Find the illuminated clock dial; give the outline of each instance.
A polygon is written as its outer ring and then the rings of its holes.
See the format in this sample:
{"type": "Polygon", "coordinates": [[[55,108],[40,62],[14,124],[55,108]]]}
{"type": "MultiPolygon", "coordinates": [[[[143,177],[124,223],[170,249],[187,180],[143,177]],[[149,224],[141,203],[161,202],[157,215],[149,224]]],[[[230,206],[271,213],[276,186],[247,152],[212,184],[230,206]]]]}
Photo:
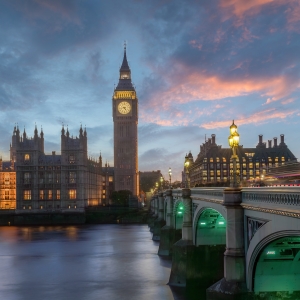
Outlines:
{"type": "Polygon", "coordinates": [[[127,101],[123,101],[119,103],[118,106],[118,111],[122,114],[127,114],[131,111],[131,107],[130,103],[126,102],[127,101]]]}

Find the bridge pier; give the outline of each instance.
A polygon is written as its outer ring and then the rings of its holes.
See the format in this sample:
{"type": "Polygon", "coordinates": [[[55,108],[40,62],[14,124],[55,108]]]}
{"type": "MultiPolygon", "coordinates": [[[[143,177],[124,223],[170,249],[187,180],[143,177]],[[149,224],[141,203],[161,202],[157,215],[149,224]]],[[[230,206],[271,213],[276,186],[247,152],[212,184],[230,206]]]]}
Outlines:
{"type": "Polygon", "coordinates": [[[191,193],[191,189],[183,189],[182,194],[184,210],[182,232],[182,238],[177,242],[173,245],[172,266],[169,282],[168,284],[172,286],[180,286],[184,287],[188,285],[193,279],[197,272],[196,272],[194,263],[197,258],[196,252],[197,250],[193,243],[192,215],[192,200],[190,197],[191,193]]]}
{"type": "Polygon", "coordinates": [[[176,230],[174,227],[175,220],[174,219],[175,214],[174,213],[173,201],[172,190],[170,189],[165,192],[167,204],[166,219],[166,224],[165,226],[161,228],[160,239],[160,243],[158,253],[158,255],[163,256],[171,256],[172,254],[172,248],[175,243],[181,238],[181,230],[176,230]]]}
{"type": "Polygon", "coordinates": [[[156,241],[160,241],[161,229],[165,224],[164,215],[164,199],[163,194],[164,193],[160,192],[157,197],[158,206],[157,204],[158,210],[158,218],[154,220],[153,231],[153,235],[152,240],[156,241]]]}
{"type": "Polygon", "coordinates": [[[245,276],[245,262],[244,239],[244,214],[242,206],[240,205],[242,201],[242,194],[241,189],[228,188],[224,190],[223,199],[223,204],[226,209],[227,220],[226,233],[226,250],[224,254],[224,278],[219,281],[207,289],[206,296],[207,294],[207,300],[241,299],[245,299],[248,292],[247,291],[245,276]]]}
{"type": "Polygon", "coordinates": [[[158,198],[156,194],[154,197],[153,195],[152,201],[151,199],[152,205],[153,213],[151,217],[150,217],[148,221],[148,225],[150,229],[150,232],[153,233],[154,223],[155,221],[158,217],[158,198]]]}

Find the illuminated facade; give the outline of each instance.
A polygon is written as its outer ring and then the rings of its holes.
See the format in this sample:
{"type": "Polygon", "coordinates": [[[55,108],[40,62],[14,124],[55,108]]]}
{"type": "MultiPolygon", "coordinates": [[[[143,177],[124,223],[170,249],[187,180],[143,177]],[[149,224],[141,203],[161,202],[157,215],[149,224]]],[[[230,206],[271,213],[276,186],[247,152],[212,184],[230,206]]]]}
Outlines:
{"type": "Polygon", "coordinates": [[[1,158],[0,161],[0,209],[15,209],[16,207],[16,173],[14,169],[14,163],[9,161],[7,162],[3,162],[1,158]]]}
{"type": "Polygon", "coordinates": [[[101,204],[102,187],[102,160],[101,156],[96,160],[88,159],[87,154],[87,132],[80,127],[79,136],[74,138],[70,136],[69,131],[62,128],[61,133],[61,154],[58,155],[53,151],[51,155],[44,154],[44,134],[42,130],[38,136],[38,131],[35,127],[33,138],[28,138],[25,131],[21,137],[18,127],[14,127],[10,152],[11,158],[15,162],[16,170],[16,194],[17,204],[15,208],[25,210],[51,210],[82,209],[89,205],[97,205],[101,204]]]}
{"type": "MultiPolygon", "coordinates": [[[[264,179],[262,178],[267,175],[269,168],[283,165],[287,162],[296,161],[296,157],[294,155],[288,148],[284,141],[284,136],[283,133],[280,137],[281,139],[279,145],[277,142],[277,138],[274,138],[273,147],[272,144],[272,140],[268,140],[268,148],[265,142],[263,142],[263,136],[259,134],[259,142],[255,148],[244,148],[243,146],[239,146],[237,150],[237,169],[240,181],[264,179]]],[[[212,183],[227,183],[230,179],[230,172],[233,168],[231,159],[232,153],[232,149],[228,148],[222,148],[222,146],[216,144],[216,136],[213,134],[207,141],[200,146],[200,152],[195,161],[190,168],[190,181],[191,187],[200,186],[203,184],[212,183]]]]}
{"type": "Polygon", "coordinates": [[[114,169],[115,189],[116,191],[123,190],[130,190],[135,197],[139,194],[138,162],[138,143],[137,139],[138,137],[137,133],[138,117],[138,100],[135,89],[131,81],[131,71],[128,64],[126,54],[126,46],[124,49],[124,56],[120,71],[119,83],[115,89],[112,99],[113,116],[114,126],[114,169]]]}

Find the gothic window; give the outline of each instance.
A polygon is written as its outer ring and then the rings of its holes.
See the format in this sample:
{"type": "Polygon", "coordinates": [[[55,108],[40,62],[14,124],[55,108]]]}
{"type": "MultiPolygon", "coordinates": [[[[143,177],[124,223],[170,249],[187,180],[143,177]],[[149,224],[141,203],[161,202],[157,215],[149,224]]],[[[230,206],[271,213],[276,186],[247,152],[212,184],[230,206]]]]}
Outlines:
{"type": "Polygon", "coordinates": [[[76,189],[70,189],[69,192],[69,199],[76,199],[76,189]]]}
{"type": "Polygon", "coordinates": [[[31,175],[30,177],[31,174],[28,172],[25,172],[24,175],[24,182],[25,184],[29,184],[30,182],[31,175]]]}
{"type": "Polygon", "coordinates": [[[253,163],[251,163],[253,162],[249,163],[249,168],[252,169],[253,167],[253,163]]]}
{"type": "Polygon", "coordinates": [[[9,200],[9,191],[5,191],[5,200],[9,200]]]}
{"type": "Polygon", "coordinates": [[[56,183],[60,183],[61,175],[60,173],[56,173],[56,183]]]}
{"type": "Polygon", "coordinates": [[[69,172],[69,183],[76,183],[76,172],[69,172]]]}
{"type": "Polygon", "coordinates": [[[213,162],[213,158],[211,156],[210,161],[211,162],[213,162]]]}
{"type": "Polygon", "coordinates": [[[216,162],[220,162],[220,158],[218,156],[216,159],[216,162]]]}
{"type": "Polygon", "coordinates": [[[60,192],[62,191],[58,190],[56,192],[56,199],[59,200],[60,200],[61,196],[60,198],[61,194],[60,192]]]}
{"type": "Polygon", "coordinates": [[[278,157],[275,157],[275,162],[278,162],[278,157]]]}
{"type": "Polygon", "coordinates": [[[44,198],[44,190],[40,190],[39,193],[39,198],[40,200],[44,200],[45,196],[44,198]]]}
{"type": "Polygon", "coordinates": [[[243,163],[243,168],[246,168],[246,163],[243,163]]]}
{"type": "Polygon", "coordinates": [[[259,168],[260,166],[259,162],[256,162],[255,165],[256,168],[259,168]]]}
{"type": "Polygon", "coordinates": [[[226,163],[226,158],[224,156],[222,159],[223,163],[226,163]]]}
{"type": "Polygon", "coordinates": [[[70,154],[69,157],[69,162],[70,164],[74,164],[75,162],[75,155],[74,154],[70,154]]]}
{"type": "Polygon", "coordinates": [[[6,175],[5,178],[5,185],[9,185],[10,184],[10,180],[9,176],[6,175]]]}
{"type": "Polygon", "coordinates": [[[24,200],[31,200],[31,190],[24,190],[23,195],[24,200]]]}
{"type": "Polygon", "coordinates": [[[24,156],[24,160],[27,161],[31,160],[30,159],[30,155],[29,154],[25,154],[24,156]]]}
{"type": "Polygon", "coordinates": [[[52,191],[53,190],[48,190],[48,199],[51,200],[52,198],[52,194],[53,196],[52,191]]]}

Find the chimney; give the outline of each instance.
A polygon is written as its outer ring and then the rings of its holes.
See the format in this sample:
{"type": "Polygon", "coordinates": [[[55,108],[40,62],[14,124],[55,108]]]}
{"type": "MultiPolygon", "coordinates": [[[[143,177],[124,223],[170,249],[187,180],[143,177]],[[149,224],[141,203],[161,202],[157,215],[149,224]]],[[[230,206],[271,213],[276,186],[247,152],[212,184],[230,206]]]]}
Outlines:
{"type": "Polygon", "coordinates": [[[275,137],[273,138],[274,142],[274,147],[277,147],[277,137],[275,137]]]}
{"type": "Polygon", "coordinates": [[[279,143],[283,145],[284,143],[284,134],[281,134],[280,136],[281,142],[279,143]]]}
{"type": "Polygon", "coordinates": [[[213,146],[215,143],[215,136],[216,138],[215,134],[213,134],[211,135],[212,141],[213,146]]]}
{"type": "Polygon", "coordinates": [[[268,140],[268,148],[271,148],[272,146],[272,140],[268,140]]]}
{"type": "Polygon", "coordinates": [[[259,143],[261,146],[262,143],[263,135],[259,135],[259,143]]]}

